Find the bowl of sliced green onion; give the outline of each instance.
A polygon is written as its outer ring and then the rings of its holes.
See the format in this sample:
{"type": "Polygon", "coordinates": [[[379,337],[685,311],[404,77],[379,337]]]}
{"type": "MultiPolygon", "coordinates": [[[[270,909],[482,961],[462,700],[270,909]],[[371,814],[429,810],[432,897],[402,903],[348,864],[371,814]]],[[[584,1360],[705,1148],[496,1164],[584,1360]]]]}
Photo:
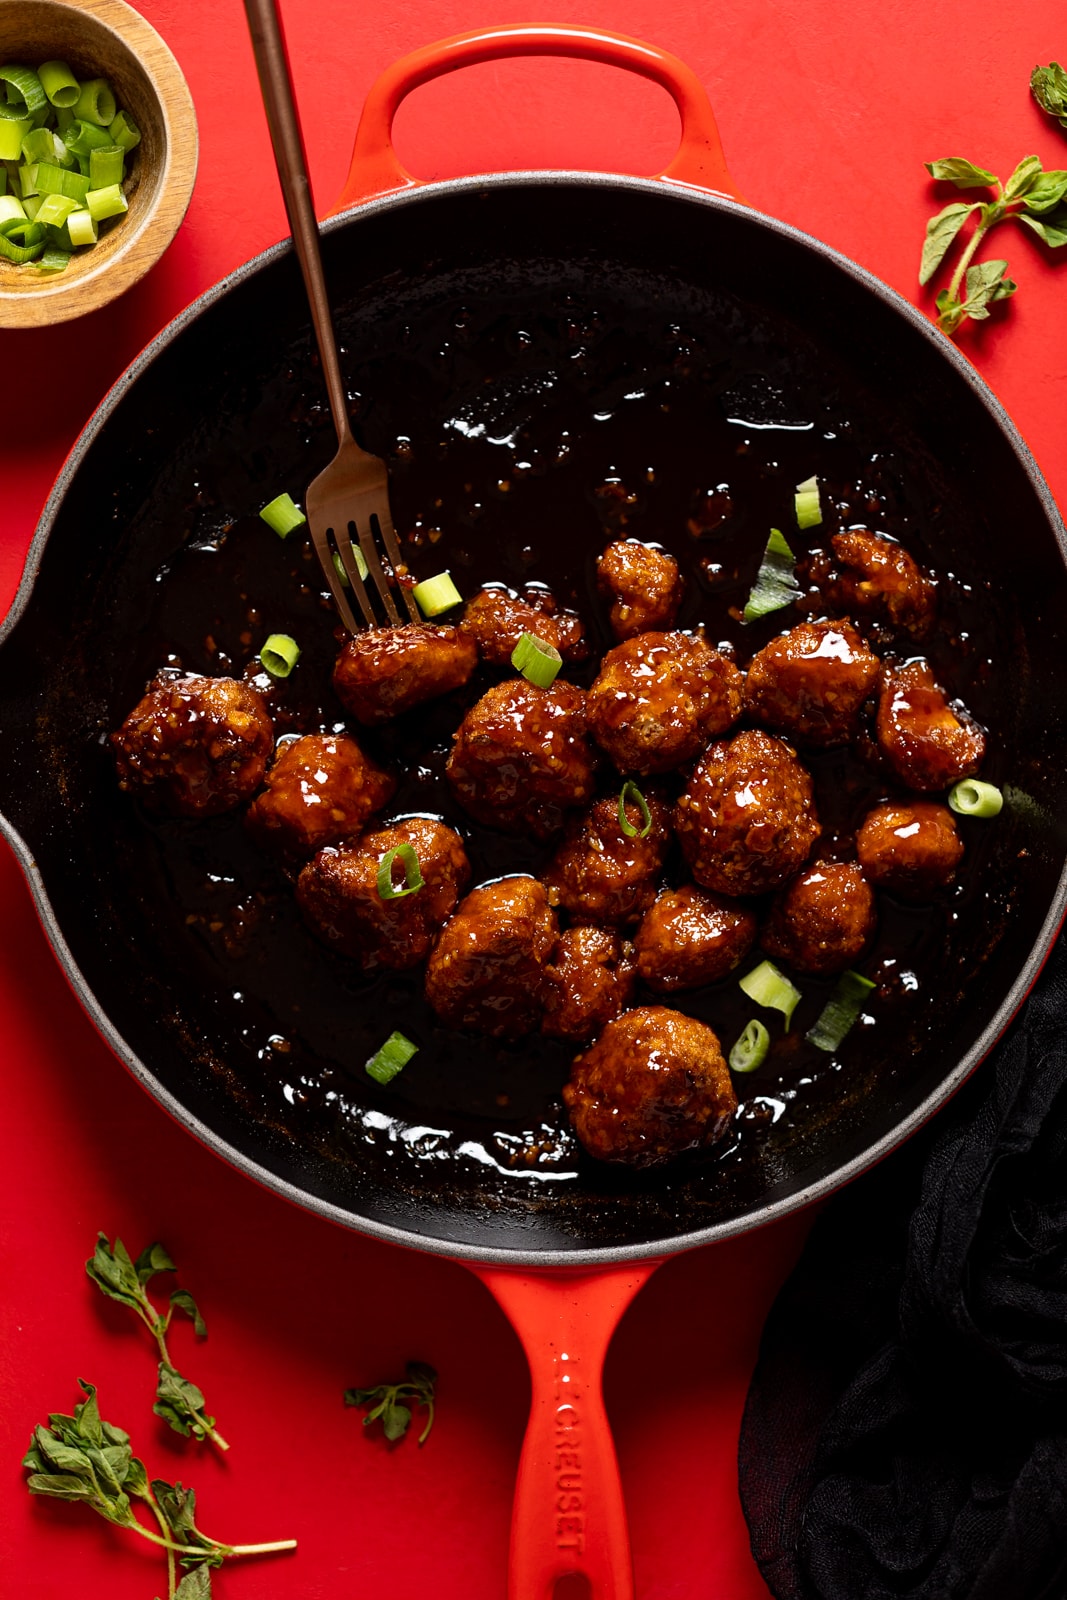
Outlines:
{"type": "Polygon", "coordinates": [[[69,320],[108,303],[139,280],[165,252],[185,215],[195,181],[198,147],[196,116],[189,90],[173,54],[151,25],[123,0],[6,0],[0,7],[0,328],[33,327],[69,320]]]}

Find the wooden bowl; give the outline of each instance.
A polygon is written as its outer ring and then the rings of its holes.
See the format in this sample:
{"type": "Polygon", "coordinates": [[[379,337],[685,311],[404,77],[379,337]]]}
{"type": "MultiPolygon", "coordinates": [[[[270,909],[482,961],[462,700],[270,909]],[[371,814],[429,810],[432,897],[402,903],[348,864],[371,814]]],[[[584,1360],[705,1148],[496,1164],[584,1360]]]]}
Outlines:
{"type": "Polygon", "coordinates": [[[0,63],[18,62],[34,66],[55,57],[67,61],[77,78],[104,77],[110,81],[120,107],[128,111],[143,135],[128,162],[125,189],[130,210],[114,225],[103,231],[96,246],[75,252],[63,273],[51,274],[0,260],[0,328],[40,327],[75,318],[104,305],[136,283],[164,253],[184,217],[194,186],[198,152],[197,120],[191,96],[175,57],[151,25],[123,0],[2,0],[0,7],[0,63]]]}

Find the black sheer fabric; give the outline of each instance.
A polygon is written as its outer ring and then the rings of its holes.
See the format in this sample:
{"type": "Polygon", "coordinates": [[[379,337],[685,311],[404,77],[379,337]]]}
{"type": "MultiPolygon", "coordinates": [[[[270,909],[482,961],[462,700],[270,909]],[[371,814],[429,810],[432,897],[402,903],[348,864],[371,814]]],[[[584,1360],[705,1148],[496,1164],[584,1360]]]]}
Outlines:
{"type": "Polygon", "coordinates": [[[931,1128],[829,1204],[768,1320],[742,1426],[739,1483],[756,1559],[776,1600],[1067,1600],[1067,946],[1062,938],[1011,1033],[931,1128]]]}

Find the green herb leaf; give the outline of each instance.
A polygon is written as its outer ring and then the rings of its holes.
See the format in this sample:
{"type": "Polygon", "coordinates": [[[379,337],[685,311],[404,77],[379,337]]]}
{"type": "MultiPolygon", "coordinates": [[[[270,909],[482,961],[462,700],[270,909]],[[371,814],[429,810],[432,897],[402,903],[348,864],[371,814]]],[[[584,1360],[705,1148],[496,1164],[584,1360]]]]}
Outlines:
{"type": "Polygon", "coordinates": [[[1023,195],[1027,195],[1042,173],[1042,163],[1038,156],[1032,155],[1023,158],[1003,186],[1003,198],[1006,202],[1020,199],[1023,195]]]}
{"type": "Polygon", "coordinates": [[[998,180],[995,174],[976,166],[964,158],[959,157],[941,158],[925,165],[928,171],[935,180],[951,182],[959,188],[985,187],[997,184],[998,180]]]}
{"type": "Polygon", "coordinates": [[[207,1436],[214,1424],[214,1418],[204,1415],[204,1395],[195,1384],[185,1378],[171,1365],[162,1361],[158,1368],[157,1397],[152,1411],[165,1420],[173,1430],[185,1436],[192,1435],[202,1440],[207,1436]]]}
{"type": "Polygon", "coordinates": [[[432,1429],[435,1412],[435,1397],[436,1371],[426,1363],[411,1361],[406,1364],[406,1378],[401,1382],[392,1384],[384,1383],[367,1389],[349,1389],[343,1394],[346,1405],[372,1408],[363,1419],[364,1428],[381,1419],[386,1439],[394,1441],[404,1436],[412,1420],[412,1409],[401,1402],[407,1400],[428,1411],[428,1420],[417,1442],[421,1447],[432,1429]]]}
{"type": "Polygon", "coordinates": [[[193,1488],[184,1488],[180,1481],[171,1484],[162,1479],[152,1479],[151,1488],[157,1504],[168,1524],[180,1541],[193,1537],[198,1537],[195,1522],[196,1495],[193,1488]]]}
{"type": "Polygon", "coordinates": [[[96,1492],[90,1482],[72,1475],[68,1476],[57,1473],[45,1475],[34,1473],[27,1480],[27,1487],[32,1494],[57,1498],[70,1501],[93,1501],[96,1492]]]}
{"type": "Polygon", "coordinates": [[[99,1233],[93,1257],[85,1263],[87,1273],[105,1295],[140,1312],[144,1310],[145,1302],[137,1272],[127,1250],[120,1239],[116,1239],[113,1251],[105,1234],[99,1233]]]}
{"type": "Polygon", "coordinates": [[[1051,215],[1041,218],[1022,213],[1017,214],[1017,220],[1032,230],[1050,247],[1057,248],[1067,243],[1067,207],[1051,215]]]}
{"type": "Polygon", "coordinates": [[[1031,90],[1039,106],[1049,115],[1059,120],[1062,125],[1067,129],[1067,72],[1055,61],[1044,67],[1038,66],[1033,69],[1030,81],[1031,90]]]}
{"type": "Polygon", "coordinates": [[[198,1337],[207,1337],[207,1331],[206,1324],[191,1294],[184,1290],[175,1290],[170,1297],[170,1305],[185,1312],[194,1323],[194,1330],[198,1337]]]}
{"type": "Polygon", "coordinates": [[[143,1251],[135,1264],[136,1275],[141,1285],[145,1285],[156,1273],[167,1271],[176,1271],[175,1265],[165,1248],[156,1241],[143,1251]]]}
{"type": "Polygon", "coordinates": [[[175,1591],[174,1600],[211,1600],[211,1582],[209,1565],[201,1563],[183,1576],[175,1591]]]}
{"type": "Polygon", "coordinates": [[[947,334],[953,334],[965,317],[966,313],[961,302],[946,289],[939,292],[935,302],[938,312],[937,324],[947,334]]]}
{"type": "Polygon", "coordinates": [[[979,203],[953,202],[928,221],[921,259],[919,278],[920,285],[925,285],[936,271],[967,217],[979,207],[979,203]]]}
{"type": "Polygon", "coordinates": [[[1051,211],[1062,202],[1067,194],[1067,171],[1060,169],[1052,169],[1042,173],[1022,198],[1025,210],[1030,213],[1043,214],[1051,211]]]}
{"type": "Polygon", "coordinates": [[[989,316],[988,306],[995,301],[1008,297],[1016,291],[1017,285],[1006,277],[1007,262],[1002,260],[979,263],[969,267],[966,274],[966,299],[964,303],[964,313],[976,320],[983,320],[989,316]]]}

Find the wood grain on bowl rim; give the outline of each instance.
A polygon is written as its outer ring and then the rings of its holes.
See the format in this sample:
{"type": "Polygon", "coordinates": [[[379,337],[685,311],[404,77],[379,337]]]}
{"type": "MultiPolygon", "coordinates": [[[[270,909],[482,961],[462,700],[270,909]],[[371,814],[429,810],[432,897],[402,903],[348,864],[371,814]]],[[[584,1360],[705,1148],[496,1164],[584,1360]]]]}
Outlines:
{"type": "Polygon", "coordinates": [[[15,0],[0,7],[0,60],[24,60],[33,65],[56,56],[69,61],[75,72],[107,77],[114,87],[119,105],[128,110],[142,132],[142,141],[132,155],[128,213],[92,249],[75,254],[64,272],[53,276],[0,262],[0,328],[36,328],[75,318],[107,304],[139,280],[164,253],[185,216],[195,181],[198,152],[197,120],[192,98],[176,58],[154,28],[124,0],[15,0]]]}

